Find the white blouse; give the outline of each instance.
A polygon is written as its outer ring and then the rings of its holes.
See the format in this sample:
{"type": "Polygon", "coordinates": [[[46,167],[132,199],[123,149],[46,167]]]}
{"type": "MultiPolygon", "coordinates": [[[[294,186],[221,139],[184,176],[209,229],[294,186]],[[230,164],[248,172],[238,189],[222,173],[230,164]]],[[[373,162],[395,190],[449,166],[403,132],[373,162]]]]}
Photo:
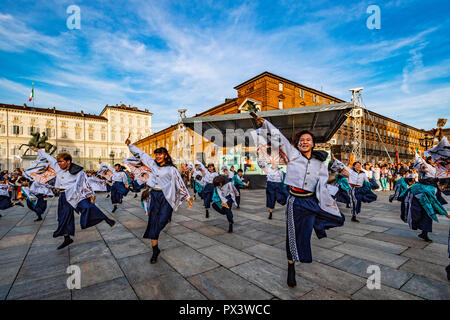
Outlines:
{"type": "Polygon", "coordinates": [[[132,144],[129,144],[129,149],[132,154],[139,157],[143,164],[151,169],[150,177],[147,181],[147,185],[153,188],[161,189],[168,203],[170,204],[174,211],[176,211],[181,203],[185,200],[189,199],[190,197],[188,190],[185,185],[177,168],[173,166],[158,166],[154,159],[149,155],[132,144]]]}

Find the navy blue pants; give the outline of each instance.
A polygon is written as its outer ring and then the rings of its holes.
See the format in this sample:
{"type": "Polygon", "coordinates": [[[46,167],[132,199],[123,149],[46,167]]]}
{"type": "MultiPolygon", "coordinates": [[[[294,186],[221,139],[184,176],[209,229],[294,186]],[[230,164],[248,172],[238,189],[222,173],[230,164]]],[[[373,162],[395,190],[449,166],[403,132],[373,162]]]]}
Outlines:
{"type": "Polygon", "coordinates": [[[163,229],[171,220],[173,209],[167,201],[162,191],[150,190],[150,205],[148,211],[148,222],[147,227],[144,233],[143,238],[155,240],[159,238],[160,233],[163,229]]]}
{"type": "Polygon", "coordinates": [[[5,196],[0,196],[0,210],[4,210],[12,206],[11,197],[5,196]]]}
{"type": "Polygon", "coordinates": [[[47,202],[44,197],[43,195],[36,195],[37,199],[38,199],[35,205],[29,200],[27,198],[26,204],[27,202],[27,207],[31,210],[35,212],[38,217],[41,217],[45,211],[47,207],[47,202]]]}
{"type": "Polygon", "coordinates": [[[58,208],[57,212],[58,220],[58,226],[57,230],[53,234],[54,238],[65,235],[70,235],[74,236],[75,232],[74,215],[74,210],[81,215],[80,219],[80,223],[81,229],[85,229],[89,227],[93,226],[109,218],[97,207],[91,203],[89,199],[84,199],[78,203],[76,210],[67,202],[65,192],[61,192],[58,201],[58,208]]]}
{"type": "Polygon", "coordinates": [[[413,231],[418,229],[427,232],[432,232],[432,225],[433,221],[426,212],[421,205],[418,199],[414,197],[413,198],[411,204],[411,211],[412,227],[413,231]]]}
{"type": "Polygon", "coordinates": [[[377,199],[377,195],[372,192],[372,191],[365,187],[359,187],[361,188],[353,187],[352,187],[351,191],[352,197],[351,195],[352,205],[352,215],[357,215],[359,214],[361,210],[361,206],[362,202],[369,203],[374,201],[377,199]]]}
{"type": "Polygon", "coordinates": [[[133,180],[132,184],[133,192],[137,193],[140,192],[145,185],[145,183],[141,184],[141,185],[135,180],[133,180]]]}
{"type": "Polygon", "coordinates": [[[287,191],[283,186],[283,182],[275,182],[267,181],[266,192],[266,208],[274,209],[276,201],[277,202],[281,205],[285,205],[287,200],[287,198],[289,195],[287,191]]]}
{"type": "Polygon", "coordinates": [[[231,209],[232,207],[233,201],[231,195],[227,196],[227,203],[229,207],[230,208],[223,207],[219,208],[219,206],[215,203],[212,204],[212,207],[218,212],[223,215],[226,215],[229,223],[234,223],[233,218],[233,214],[231,209]]]}
{"type": "Polygon", "coordinates": [[[126,188],[123,182],[119,182],[117,181],[113,183],[111,190],[111,200],[113,205],[122,203],[122,201],[123,197],[127,195],[129,190],[126,188]]]}
{"type": "Polygon", "coordinates": [[[340,186],[337,188],[339,189],[335,196],[336,201],[349,205],[351,202],[351,198],[349,193],[350,192],[345,190],[340,186]]]}
{"type": "Polygon", "coordinates": [[[207,183],[201,193],[201,197],[202,197],[204,203],[204,207],[207,209],[210,208],[210,207],[212,200],[214,189],[214,187],[212,183],[207,183]]]}
{"type": "Polygon", "coordinates": [[[313,228],[319,239],[326,237],[326,230],[335,227],[342,226],[346,218],[342,215],[338,217],[323,211],[319,206],[317,198],[313,195],[308,197],[295,197],[290,195],[287,201],[286,215],[287,231],[286,246],[287,260],[299,261],[304,263],[308,263],[312,262],[311,243],[311,237],[313,228]]]}

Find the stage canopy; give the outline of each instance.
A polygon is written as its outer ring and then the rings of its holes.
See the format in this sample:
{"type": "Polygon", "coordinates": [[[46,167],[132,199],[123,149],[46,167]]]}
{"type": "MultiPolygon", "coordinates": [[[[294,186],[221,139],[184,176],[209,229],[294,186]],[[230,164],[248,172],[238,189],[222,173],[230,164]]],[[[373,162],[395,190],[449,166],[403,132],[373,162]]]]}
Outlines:
{"type": "MultiPolygon", "coordinates": [[[[353,107],[353,103],[342,103],[317,106],[303,107],[278,110],[274,110],[258,112],[258,115],[268,120],[275,126],[290,140],[299,130],[310,130],[316,137],[318,143],[327,142],[341,126],[346,119],[346,115],[353,107]]],[[[217,129],[225,136],[227,130],[236,130],[241,129],[245,131],[249,129],[256,129],[255,122],[249,113],[238,113],[232,114],[183,118],[181,123],[205,137],[205,132],[209,129],[217,129]]]]}

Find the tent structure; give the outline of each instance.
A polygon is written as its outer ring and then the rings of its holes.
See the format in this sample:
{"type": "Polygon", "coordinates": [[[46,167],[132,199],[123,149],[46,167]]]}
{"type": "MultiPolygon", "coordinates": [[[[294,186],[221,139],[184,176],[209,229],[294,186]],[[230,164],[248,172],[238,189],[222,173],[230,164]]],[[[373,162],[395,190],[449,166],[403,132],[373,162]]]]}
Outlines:
{"type": "MultiPolygon", "coordinates": [[[[318,106],[304,107],[256,112],[262,117],[268,120],[275,126],[289,139],[293,137],[298,130],[309,130],[316,136],[317,142],[321,143],[326,142],[333,136],[347,118],[346,114],[354,107],[353,103],[341,103],[318,106]]],[[[255,122],[248,112],[232,114],[183,118],[182,123],[187,127],[206,138],[209,134],[204,134],[210,129],[215,129],[220,131],[225,138],[228,130],[237,130],[241,129],[245,131],[257,128],[255,122]]]]}

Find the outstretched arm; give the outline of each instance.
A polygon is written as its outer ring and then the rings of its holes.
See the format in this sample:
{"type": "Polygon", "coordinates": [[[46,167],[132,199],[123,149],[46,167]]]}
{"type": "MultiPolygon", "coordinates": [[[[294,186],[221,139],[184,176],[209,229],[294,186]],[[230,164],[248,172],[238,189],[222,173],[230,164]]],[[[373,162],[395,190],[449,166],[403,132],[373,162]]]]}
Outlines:
{"type": "Polygon", "coordinates": [[[38,158],[43,158],[47,160],[48,161],[50,165],[55,171],[59,169],[59,167],[56,159],[50,155],[45,152],[44,150],[36,148],[33,148],[32,150],[38,153],[38,158]]]}
{"type": "Polygon", "coordinates": [[[143,164],[152,169],[156,166],[157,166],[153,158],[148,154],[131,143],[129,139],[128,138],[125,142],[129,148],[130,152],[135,156],[139,157],[143,164]]]}
{"type": "Polygon", "coordinates": [[[261,128],[257,130],[257,133],[265,138],[266,138],[267,142],[271,144],[272,149],[279,150],[280,156],[285,157],[286,163],[300,155],[300,151],[292,145],[286,137],[274,126],[267,120],[253,113],[253,115],[257,123],[261,128]],[[270,139],[268,138],[270,133],[270,139]]]}

